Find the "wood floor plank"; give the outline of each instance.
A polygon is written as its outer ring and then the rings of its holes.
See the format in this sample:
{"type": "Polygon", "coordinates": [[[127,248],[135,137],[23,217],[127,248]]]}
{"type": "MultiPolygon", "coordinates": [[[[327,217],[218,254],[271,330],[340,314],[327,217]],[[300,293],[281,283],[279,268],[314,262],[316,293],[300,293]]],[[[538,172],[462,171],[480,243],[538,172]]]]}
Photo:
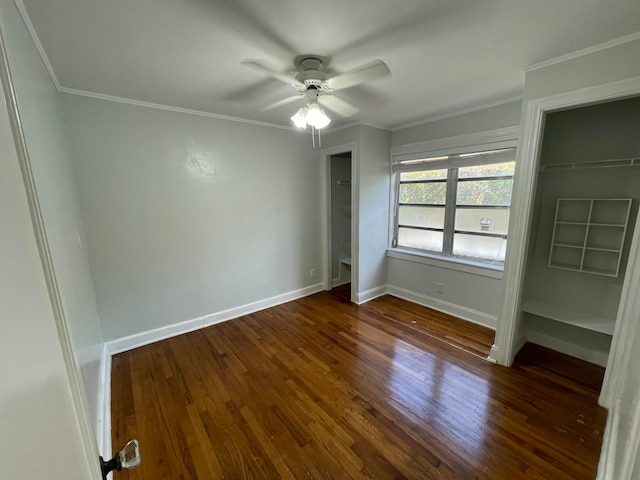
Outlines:
{"type": "Polygon", "coordinates": [[[333,478],[346,479],[516,479],[577,480],[594,479],[607,412],[596,404],[604,369],[528,344],[510,369],[485,361],[494,337],[491,330],[387,295],[360,306],[350,303],[348,285],[114,356],[112,367],[112,437],[116,449],[133,437],[140,439],[143,462],[138,470],[118,473],[118,480],[333,478]]]}

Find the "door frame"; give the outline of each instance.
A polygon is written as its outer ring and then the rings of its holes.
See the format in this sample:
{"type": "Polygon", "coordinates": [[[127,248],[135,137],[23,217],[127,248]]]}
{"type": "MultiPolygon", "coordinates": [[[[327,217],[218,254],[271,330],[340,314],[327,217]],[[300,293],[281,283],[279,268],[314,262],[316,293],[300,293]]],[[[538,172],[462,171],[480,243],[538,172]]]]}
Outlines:
{"type": "MultiPolygon", "coordinates": [[[[497,323],[495,342],[491,349],[490,358],[500,364],[510,366],[523,342],[522,326],[520,316],[520,307],[537,178],[545,115],[551,112],[633,97],[640,95],[640,76],[530,100],[526,105],[517,156],[508,243],[505,262],[503,288],[503,306],[497,323]]],[[[637,320],[640,315],[640,301],[634,294],[640,286],[640,226],[636,226],[629,256],[622,294],[603,385],[599,401],[603,407],[612,408],[624,385],[624,377],[629,361],[631,345],[636,334],[640,334],[637,327],[637,320]]]]}
{"type": "Polygon", "coordinates": [[[322,223],[321,236],[323,273],[322,282],[324,290],[332,290],[332,273],[331,218],[331,157],[338,154],[351,153],[351,285],[351,302],[357,303],[359,260],[359,242],[358,233],[359,211],[358,152],[358,146],[356,142],[340,145],[321,150],[321,219],[322,223]]]}

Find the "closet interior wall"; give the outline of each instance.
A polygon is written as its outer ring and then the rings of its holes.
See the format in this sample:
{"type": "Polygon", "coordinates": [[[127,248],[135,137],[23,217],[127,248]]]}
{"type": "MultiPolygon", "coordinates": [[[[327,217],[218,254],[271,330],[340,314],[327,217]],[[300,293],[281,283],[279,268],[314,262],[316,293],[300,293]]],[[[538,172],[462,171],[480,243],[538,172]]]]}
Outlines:
{"type": "Polygon", "coordinates": [[[546,116],[530,241],[521,309],[528,340],[604,366],[607,359],[619,304],[633,230],[635,226],[640,197],[640,97],[550,113],[546,116]],[[566,220],[561,214],[556,218],[557,199],[570,199],[561,203],[560,209],[574,208],[577,217],[566,220]],[[632,199],[623,243],[621,240],[628,202],[615,202],[601,199],[632,199]],[[617,255],[621,257],[617,276],[614,267],[617,255]],[[564,243],[574,245],[557,247],[552,253],[552,244],[564,243]],[[598,225],[589,225],[589,210],[593,212],[591,222],[598,225]],[[586,268],[580,271],[581,260],[586,268]],[[596,265],[589,269],[588,261],[596,265]]]}

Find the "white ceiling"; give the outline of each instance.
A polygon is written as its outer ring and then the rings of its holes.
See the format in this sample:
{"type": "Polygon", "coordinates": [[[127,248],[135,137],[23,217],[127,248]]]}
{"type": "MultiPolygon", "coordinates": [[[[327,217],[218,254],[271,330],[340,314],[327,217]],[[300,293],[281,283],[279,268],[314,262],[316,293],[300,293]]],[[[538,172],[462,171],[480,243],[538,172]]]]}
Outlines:
{"type": "Polygon", "coordinates": [[[340,73],[374,59],[383,59],[393,75],[335,93],[362,108],[360,114],[345,120],[332,115],[333,126],[357,121],[388,128],[521,95],[524,84],[523,67],[640,31],[640,0],[153,0],[22,0],[62,87],[289,126],[296,103],[266,112],[259,108],[295,93],[293,88],[239,64],[244,58],[262,59],[281,71],[293,71],[293,58],[300,53],[314,53],[332,58],[328,70],[340,73]]]}

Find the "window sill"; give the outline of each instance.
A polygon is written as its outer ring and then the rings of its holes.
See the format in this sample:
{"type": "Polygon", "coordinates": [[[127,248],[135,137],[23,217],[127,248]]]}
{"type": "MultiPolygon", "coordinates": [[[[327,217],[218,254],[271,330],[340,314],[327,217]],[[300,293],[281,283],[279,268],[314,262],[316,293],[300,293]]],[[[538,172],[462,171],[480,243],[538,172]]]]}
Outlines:
{"type": "Polygon", "coordinates": [[[452,257],[445,257],[434,254],[398,248],[390,248],[386,250],[388,257],[437,267],[497,279],[503,279],[503,266],[465,259],[452,257]]]}

